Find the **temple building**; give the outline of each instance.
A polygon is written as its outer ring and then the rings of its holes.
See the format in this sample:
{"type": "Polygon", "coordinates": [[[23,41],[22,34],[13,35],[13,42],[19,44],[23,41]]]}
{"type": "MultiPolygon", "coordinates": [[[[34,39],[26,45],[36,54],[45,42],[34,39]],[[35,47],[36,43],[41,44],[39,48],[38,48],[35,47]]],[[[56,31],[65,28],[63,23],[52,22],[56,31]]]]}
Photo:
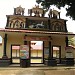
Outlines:
{"type": "MultiPolygon", "coordinates": [[[[37,60],[36,64],[40,63],[38,61],[38,59],[41,60],[40,64],[46,65],[48,66],[60,64],[65,63],[67,57],[68,58],[74,58],[73,54],[71,50],[69,50],[71,48],[68,48],[68,40],[69,38],[73,38],[75,34],[74,34],[70,32],[69,33],[67,29],[66,22],[68,20],[61,19],[60,11],[59,13],[57,10],[52,10],[52,8],[49,12],[48,17],[45,17],[45,13],[44,9],[43,9],[38,6],[33,7],[32,9],[28,9],[28,16],[24,15],[25,11],[25,8],[23,8],[20,6],[16,8],[14,8],[14,14],[12,15],[6,15],[7,19],[7,23],[6,24],[5,29],[1,29],[0,27],[0,35],[2,38],[2,46],[0,48],[0,66],[8,66],[12,64],[17,62],[17,63],[22,65],[22,62],[24,66],[24,64],[22,59],[26,59],[28,60],[24,60],[29,62],[28,64],[30,67],[32,63],[34,64],[35,64],[35,60],[37,60]],[[32,50],[32,45],[31,47],[32,42],[30,41],[42,41],[42,43],[41,47],[42,47],[40,50],[40,46],[37,46],[38,49],[36,50],[32,50]],[[33,62],[32,61],[32,59],[35,59],[33,62]],[[66,50],[67,48],[68,50],[66,50]],[[72,56],[69,56],[70,55],[72,56]]],[[[33,45],[35,45],[34,43],[33,45]]]]}

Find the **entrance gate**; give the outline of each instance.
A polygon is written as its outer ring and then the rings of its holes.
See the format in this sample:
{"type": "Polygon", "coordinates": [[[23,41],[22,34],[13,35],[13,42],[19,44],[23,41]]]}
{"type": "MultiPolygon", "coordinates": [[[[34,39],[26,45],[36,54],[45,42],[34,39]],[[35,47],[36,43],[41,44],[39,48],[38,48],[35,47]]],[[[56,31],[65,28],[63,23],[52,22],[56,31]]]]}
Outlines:
{"type": "Polygon", "coordinates": [[[40,64],[43,63],[43,42],[41,41],[31,41],[30,44],[31,45],[30,50],[30,62],[31,64],[35,63],[36,65],[36,63],[40,64]]]}
{"type": "Polygon", "coordinates": [[[30,41],[30,63],[33,64],[44,64],[44,48],[43,41],[50,41],[50,37],[46,36],[42,37],[44,36],[25,36],[24,39],[26,41],[30,41]],[[38,47],[35,45],[37,48],[37,49],[31,47],[32,41],[42,41],[42,43],[41,47],[42,47],[39,51],[39,47],[38,47]]]}
{"type": "MultiPolygon", "coordinates": [[[[50,61],[48,60],[48,57],[52,56],[53,53],[51,53],[51,51],[52,49],[51,49],[51,42],[50,42],[50,39],[48,37],[45,37],[43,38],[43,37],[27,37],[26,35],[25,39],[26,41],[24,41],[25,42],[24,45],[28,45],[29,48],[29,61],[28,61],[30,64],[44,64],[46,62],[45,59],[47,59],[47,61],[50,61]],[[42,43],[40,47],[38,47],[37,45],[32,45],[32,42],[35,41],[37,42],[38,41],[39,42],[39,40],[42,41],[42,43]],[[40,48],[40,51],[39,48],[40,48]],[[41,48],[40,47],[41,47],[41,48]]],[[[20,46],[18,45],[17,46],[16,45],[13,45],[11,46],[11,59],[12,59],[12,63],[20,63],[20,46]],[[14,47],[16,46],[16,49],[14,47]]],[[[38,44],[39,45],[39,44],[38,44]]],[[[47,63],[48,63],[48,62],[47,63]]],[[[47,65],[48,65],[48,64],[47,65]]]]}

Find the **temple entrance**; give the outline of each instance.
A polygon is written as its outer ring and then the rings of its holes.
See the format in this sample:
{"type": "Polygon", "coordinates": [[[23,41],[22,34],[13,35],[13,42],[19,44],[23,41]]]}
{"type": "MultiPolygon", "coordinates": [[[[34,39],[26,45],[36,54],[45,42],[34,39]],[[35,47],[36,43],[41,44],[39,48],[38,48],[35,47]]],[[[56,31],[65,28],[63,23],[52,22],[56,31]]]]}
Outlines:
{"type": "Polygon", "coordinates": [[[20,46],[18,45],[12,45],[11,48],[11,54],[12,64],[13,64],[16,63],[14,64],[20,63],[20,46]]]}
{"type": "Polygon", "coordinates": [[[30,52],[30,63],[33,64],[39,64],[43,63],[43,41],[31,41],[30,44],[31,45],[30,52]]]}

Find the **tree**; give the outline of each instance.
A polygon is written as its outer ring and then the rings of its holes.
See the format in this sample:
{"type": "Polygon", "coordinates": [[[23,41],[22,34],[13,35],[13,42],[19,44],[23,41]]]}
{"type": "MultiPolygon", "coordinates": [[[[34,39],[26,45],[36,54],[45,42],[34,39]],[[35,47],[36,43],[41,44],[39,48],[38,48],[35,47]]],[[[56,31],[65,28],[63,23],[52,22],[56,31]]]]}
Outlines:
{"type": "Polygon", "coordinates": [[[68,40],[68,45],[75,46],[75,37],[68,40]]]}
{"type": "Polygon", "coordinates": [[[63,7],[68,6],[65,8],[67,12],[66,15],[66,16],[70,16],[74,21],[75,19],[75,0],[36,0],[37,3],[42,5],[44,9],[48,9],[53,5],[54,5],[60,9],[62,8],[60,7],[63,7]]]}

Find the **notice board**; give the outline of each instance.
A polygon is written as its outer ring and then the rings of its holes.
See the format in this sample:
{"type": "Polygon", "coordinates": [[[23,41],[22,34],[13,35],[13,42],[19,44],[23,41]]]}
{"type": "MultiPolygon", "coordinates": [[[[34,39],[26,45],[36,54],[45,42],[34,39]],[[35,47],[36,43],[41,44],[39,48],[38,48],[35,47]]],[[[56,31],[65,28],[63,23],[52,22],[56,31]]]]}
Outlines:
{"type": "Polygon", "coordinates": [[[29,49],[28,45],[21,45],[20,48],[20,58],[23,59],[29,59],[29,49]]]}

